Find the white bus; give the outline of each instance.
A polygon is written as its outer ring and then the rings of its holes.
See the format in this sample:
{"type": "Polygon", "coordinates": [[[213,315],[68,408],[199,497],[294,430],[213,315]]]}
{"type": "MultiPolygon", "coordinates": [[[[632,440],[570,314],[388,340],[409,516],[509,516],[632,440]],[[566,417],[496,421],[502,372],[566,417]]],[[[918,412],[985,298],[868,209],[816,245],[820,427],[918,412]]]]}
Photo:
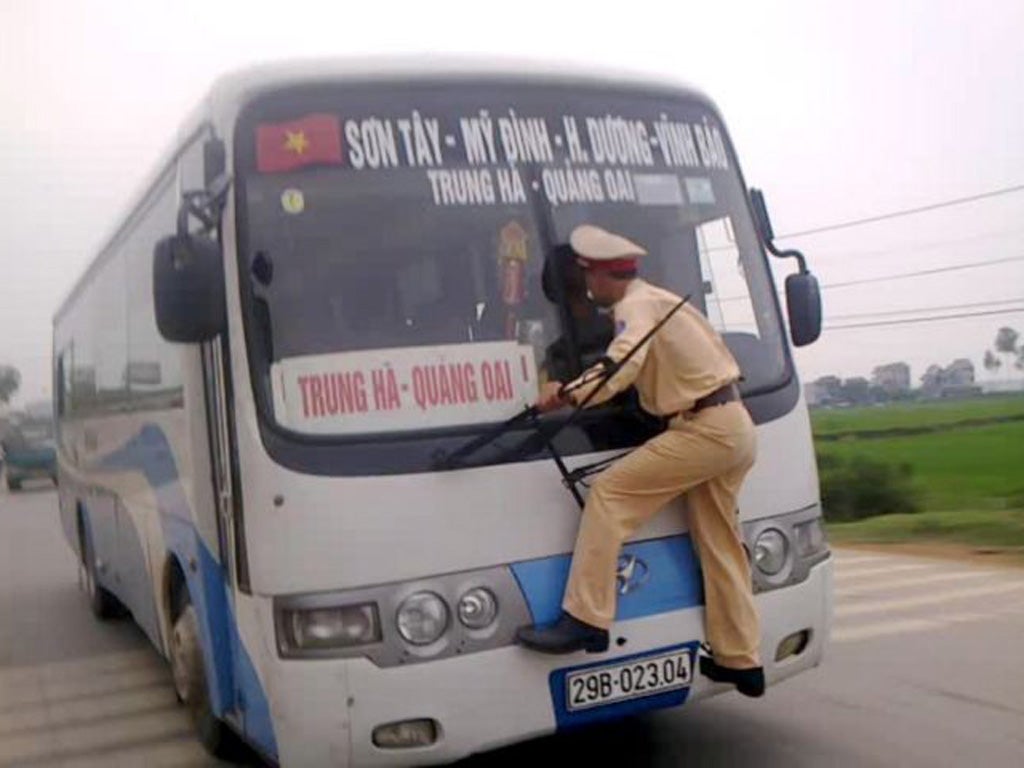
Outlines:
{"type": "Polygon", "coordinates": [[[569,232],[581,222],[605,226],[649,248],[640,275],[684,295],[720,329],[742,366],[744,402],[758,425],[759,458],[743,489],[737,514],[752,560],[769,685],[820,664],[830,628],[832,564],[823,532],[811,431],[790,348],[816,339],[821,322],[816,283],[797,253],[775,251],[760,194],[747,192],[724,121],[710,99],[685,86],[629,75],[452,62],[314,62],[249,69],[218,81],[54,318],[54,356],[61,517],[68,540],[80,557],[92,607],[100,617],[129,612],[170,664],[176,688],[208,749],[220,753],[239,737],[281,765],[400,765],[441,763],[524,739],[662,707],[688,706],[729,689],[700,677],[694,663],[704,634],[701,568],[686,531],[684,500],[671,505],[622,549],[617,619],[607,653],[553,658],[515,645],[518,626],[556,619],[581,512],[552,455],[570,471],[629,449],[663,428],[628,392],[573,419],[565,412],[508,421],[534,400],[540,380],[573,376],[599,354],[615,330],[574,292],[562,258],[569,232]],[[799,267],[787,280],[788,334],[767,254],[795,256],[799,267]]]}

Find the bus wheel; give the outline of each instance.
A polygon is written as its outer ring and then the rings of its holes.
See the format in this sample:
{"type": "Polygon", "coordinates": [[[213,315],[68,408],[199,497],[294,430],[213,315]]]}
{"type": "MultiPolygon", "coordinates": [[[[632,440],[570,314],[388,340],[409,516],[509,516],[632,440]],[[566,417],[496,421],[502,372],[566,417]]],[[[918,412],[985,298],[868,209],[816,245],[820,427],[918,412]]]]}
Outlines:
{"type": "Polygon", "coordinates": [[[80,518],[79,523],[80,549],[82,554],[85,588],[91,611],[97,619],[105,620],[118,617],[122,615],[121,605],[114,595],[98,584],[96,576],[96,559],[92,548],[91,537],[86,534],[85,526],[80,518]]]}
{"type": "Polygon", "coordinates": [[[171,635],[170,657],[175,693],[187,709],[198,739],[207,751],[216,757],[231,759],[239,752],[239,740],[228,726],[213,714],[199,637],[197,614],[191,603],[185,603],[174,623],[171,635]]]}

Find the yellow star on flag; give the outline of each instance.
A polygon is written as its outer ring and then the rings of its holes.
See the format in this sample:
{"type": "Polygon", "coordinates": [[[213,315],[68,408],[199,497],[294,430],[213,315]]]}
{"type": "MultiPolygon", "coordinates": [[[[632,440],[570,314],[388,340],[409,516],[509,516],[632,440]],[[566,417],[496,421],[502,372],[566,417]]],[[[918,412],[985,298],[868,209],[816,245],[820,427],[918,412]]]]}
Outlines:
{"type": "Polygon", "coordinates": [[[292,151],[301,156],[311,144],[302,130],[294,132],[290,131],[286,131],[286,141],[284,147],[285,151],[292,151]]]}

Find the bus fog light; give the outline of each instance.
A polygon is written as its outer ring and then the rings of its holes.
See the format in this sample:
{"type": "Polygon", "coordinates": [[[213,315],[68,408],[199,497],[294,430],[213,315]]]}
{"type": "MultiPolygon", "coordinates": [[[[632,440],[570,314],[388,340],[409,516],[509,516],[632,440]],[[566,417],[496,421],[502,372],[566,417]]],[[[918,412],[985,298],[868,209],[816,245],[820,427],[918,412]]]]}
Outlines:
{"type": "Polygon", "coordinates": [[[779,662],[785,659],[802,653],[806,648],[810,640],[810,630],[805,629],[789,635],[779,643],[775,656],[775,661],[779,662]]]}
{"type": "Polygon", "coordinates": [[[786,564],[788,553],[788,542],[785,536],[781,531],[772,528],[761,533],[755,542],[754,551],[754,562],[757,568],[763,573],[770,576],[778,574],[786,564]]]}
{"type": "Polygon", "coordinates": [[[437,741],[438,733],[437,723],[431,719],[419,719],[400,722],[376,727],[373,731],[372,736],[373,744],[379,748],[386,749],[396,749],[422,747],[430,746],[437,741]]]}
{"type": "Polygon", "coordinates": [[[349,606],[291,610],[283,611],[282,627],[285,645],[291,650],[321,650],[370,644],[381,640],[380,626],[376,606],[371,604],[349,606]]]}
{"type": "Polygon", "coordinates": [[[498,611],[497,599],[489,590],[482,588],[474,588],[463,595],[458,604],[458,614],[460,622],[469,629],[479,630],[488,627],[495,621],[498,611]]]}
{"type": "Polygon", "coordinates": [[[445,602],[436,594],[428,592],[420,592],[409,597],[400,606],[397,613],[397,623],[399,632],[406,641],[414,645],[428,645],[438,640],[449,626],[449,609],[445,602]]]}

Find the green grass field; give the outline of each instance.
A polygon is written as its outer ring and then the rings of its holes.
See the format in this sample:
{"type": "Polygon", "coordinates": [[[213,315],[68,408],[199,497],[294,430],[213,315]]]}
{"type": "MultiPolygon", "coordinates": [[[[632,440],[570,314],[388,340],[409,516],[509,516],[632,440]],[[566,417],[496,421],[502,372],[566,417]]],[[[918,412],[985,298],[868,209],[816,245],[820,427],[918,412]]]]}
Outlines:
{"type": "Polygon", "coordinates": [[[819,456],[835,456],[845,460],[859,455],[888,464],[908,464],[912,470],[912,481],[923,511],[918,513],[885,515],[851,523],[830,523],[830,535],[838,542],[914,542],[935,541],[981,547],[1006,547],[1024,552],[1024,419],[982,426],[952,426],[968,420],[1018,417],[1024,413],[1024,397],[1006,397],[947,403],[901,404],[886,407],[813,411],[812,420],[816,436],[844,434],[839,440],[820,441],[817,445],[819,456]],[[856,437],[856,432],[940,426],[935,432],[905,436],[856,437]]]}
{"type": "Polygon", "coordinates": [[[913,482],[916,487],[924,510],[987,509],[1024,506],[1024,421],[989,426],[961,429],[903,437],[846,440],[818,445],[819,454],[829,454],[848,459],[857,454],[890,464],[910,464],[913,482]]]}
{"type": "Polygon", "coordinates": [[[999,418],[1013,416],[1024,416],[1024,396],[1005,396],[962,401],[893,404],[882,407],[870,407],[839,409],[819,409],[812,411],[812,422],[815,435],[826,435],[871,430],[949,425],[972,419],[999,418]]]}

